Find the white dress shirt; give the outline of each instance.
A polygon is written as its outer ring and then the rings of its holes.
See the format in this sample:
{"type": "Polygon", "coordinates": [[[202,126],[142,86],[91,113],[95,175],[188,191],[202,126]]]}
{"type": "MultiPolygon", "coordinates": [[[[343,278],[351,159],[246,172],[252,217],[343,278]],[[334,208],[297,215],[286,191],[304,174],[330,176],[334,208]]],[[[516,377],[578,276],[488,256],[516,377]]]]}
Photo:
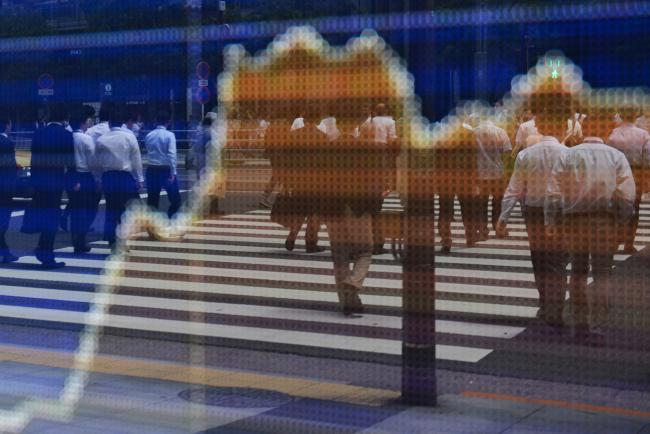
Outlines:
{"type": "Polygon", "coordinates": [[[86,130],[86,134],[92,137],[92,138],[97,144],[97,139],[111,130],[109,123],[104,121],[97,124],[93,126],[86,130]]]}
{"type": "Polygon", "coordinates": [[[547,182],[554,165],[568,148],[562,144],[554,137],[546,136],[539,143],[521,151],[517,156],[514,167],[514,171],[504,195],[502,203],[502,210],[499,220],[506,224],[517,202],[521,202],[522,206],[537,207],[544,207],[547,182]]]}
{"type": "Polygon", "coordinates": [[[646,115],[643,115],[636,119],[635,126],[636,126],[650,133],[650,116],[646,115]]]}
{"type": "Polygon", "coordinates": [[[646,131],[631,124],[625,124],[614,129],[608,140],[608,144],[622,152],[626,157],[629,163],[632,168],[650,168],[650,134],[646,131]]]}
{"type": "Polygon", "coordinates": [[[322,119],[317,128],[327,135],[329,141],[334,141],[338,139],[341,135],[336,123],[336,118],[332,116],[322,119]]]}
{"type": "Polygon", "coordinates": [[[294,131],[296,130],[304,127],[304,119],[303,117],[299,117],[295,119],[294,120],[290,129],[290,131],[294,131]]]}
{"type": "Polygon", "coordinates": [[[559,213],[568,214],[598,212],[608,212],[617,215],[621,223],[626,221],[634,214],[635,185],[631,169],[623,153],[612,147],[605,145],[600,138],[588,137],[583,144],[567,149],[555,164],[547,184],[545,203],[545,225],[557,225],[559,213]]]}
{"type": "Polygon", "coordinates": [[[163,126],[159,126],[144,137],[147,151],[147,157],[149,166],[163,166],[170,167],[172,176],[177,176],[177,157],[176,138],[174,133],[168,130],[163,126]]]}
{"type": "Polygon", "coordinates": [[[92,138],[92,137],[80,130],[73,131],[74,148],[76,169],[77,172],[92,173],[95,175],[97,174],[95,158],[95,153],[96,145],[92,138]]]}
{"type": "Polygon", "coordinates": [[[504,173],[504,167],[502,158],[503,154],[512,150],[511,142],[505,130],[496,126],[492,121],[486,121],[481,123],[473,131],[476,136],[478,150],[476,159],[477,163],[477,175],[479,179],[498,179],[503,177],[504,173]]]}
{"type": "Polygon", "coordinates": [[[141,156],[139,146],[137,141],[132,133],[128,133],[120,128],[112,128],[109,132],[98,138],[96,145],[96,157],[97,165],[102,172],[113,171],[123,171],[130,172],[138,182],[144,182],[141,156]]]}
{"type": "Polygon", "coordinates": [[[371,118],[370,123],[372,131],[371,137],[374,137],[374,142],[380,144],[387,144],[391,141],[397,139],[396,128],[396,121],[390,116],[385,115],[383,116],[376,116],[371,118]]]}
{"type": "Polygon", "coordinates": [[[528,140],[529,136],[537,135],[539,134],[535,123],[535,119],[530,120],[522,123],[519,127],[516,134],[515,139],[515,146],[512,153],[518,153],[522,149],[527,148],[530,144],[528,140]]]}

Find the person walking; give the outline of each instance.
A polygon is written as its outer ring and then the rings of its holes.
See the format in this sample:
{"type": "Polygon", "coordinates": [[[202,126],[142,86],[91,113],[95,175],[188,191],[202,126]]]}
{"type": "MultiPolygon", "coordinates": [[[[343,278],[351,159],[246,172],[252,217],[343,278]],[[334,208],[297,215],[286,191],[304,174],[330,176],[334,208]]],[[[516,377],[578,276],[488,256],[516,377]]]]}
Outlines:
{"type": "Polygon", "coordinates": [[[648,189],[648,172],[650,169],[650,133],[638,127],[633,124],[635,115],[634,109],[620,109],[619,114],[623,122],[620,126],[614,129],[608,139],[607,144],[619,150],[625,155],[632,170],[636,188],[636,194],[634,204],[634,214],[629,225],[625,226],[623,233],[621,235],[625,253],[631,254],[637,252],[634,243],[639,221],[640,202],[643,194],[648,189]]]}
{"type": "Polygon", "coordinates": [[[6,239],[6,234],[10,225],[12,207],[17,175],[17,167],[15,153],[15,147],[9,136],[12,126],[12,122],[8,115],[0,112],[0,218],[0,262],[5,263],[9,263],[17,261],[19,257],[12,254],[8,246],[6,239]]]}
{"type": "Polygon", "coordinates": [[[628,223],[634,213],[635,185],[630,166],[624,154],[613,147],[605,145],[602,139],[595,137],[587,137],[583,144],[567,149],[555,164],[547,183],[544,206],[546,234],[550,239],[563,238],[569,251],[571,267],[569,290],[575,337],[580,340],[601,340],[601,336],[593,330],[606,323],[609,310],[609,288],[613,262],[613,255],[618,242],[617,229],[628,223]],[[588,302],[586,290],[590,263],[594,282],[594,297],[591,303],[588,302]]]}
{"type": "Polygon", "coordinates": [[[529,141],[529,137],[538,135],[538,129],[537,131],[535,116],[529,108],[524,114],[522,123],[518,127],[515,138],[515,145],[512,151],[512,156],[514,157],[523,149],[524,149],[530,145],[529,141]]]}
{"type": "Polygon", "coordinates": [[[491,197],[492,208],[491,215],[492,226],[496,230],[498,219],[501,213],[501,206],[504,190],[505,168],[505,160],[512,151],[510,140],[504,130],[488,120],[484,120],[473,130],[476,138],[477,150],[476,158],[479,195],[476,210],[478,214],[477,220],[479,227],[478,240],[485,240],[489,238],[488,217],[488,203],[491,197]]]}
{"type": "Polygon", "coordinates": [[[99,122],[92,126],[87,129],[85,133],[91,137],[96,144],[97,140],[103,135],[106,134],[111,130],[110,125],[110,120],[109,118],[115,107],[114,104],[107,102],[103,102],[101,107],[99,111],[99,122]]]}
{"type": "Polygon", "coordinates": [[[537,317],[548,325],[561,327],[564,323],[562,317],[567,283],[566,268],[568,257],[562,238],[557,232],[549,235],[545,233],[544,216],[544,207],[547,182],[553,168],[567,148],[553,136],[543,136],[540,142],[519,152],[514,165],[514,171],[504,195],[502,203],[502,209],[497,225],[497,234],[501,237],[506,237],[508,221],[513,210],[517,203],[521,203],[530,247],[535,283],[539,293],[539,309],[537,317]]]}
{"type": "Polygon", "coordinates": [[[326,144],[326,148],[319,156],[320,165],[312,180],[316,186],[321,202],[318,213],[325,221],[329,235],[337,293],[343,314],[347,316],[362,313],[363,307],[359,294],[369,270],[372,259],[373,242],[372,233],[372,216],[377,198],[382,196],[384,185],[382,169],[383,163],[383,152],[375,146],[368,146],[368,142],[356,138],[354,132],[351,131],[326,144]],[[327,182],[334,173],[337,182],[327,182]],[[359,172],[366,175],[358,176],[359,172]]]}
{"type": "MultiPolygon", "coordinates": [[[[304,126],[291,132],[289,136],[289,145],[282,150],[282,169],[286,174],[281,176],[285,188],[291,195],[296,206],[295,213],[305,216],[307,223],[305,235],[306,253],[316,253],[326,250],[318,245],[318,234],[320,227],[320,221],[316,211],[322,198],[314,194],[314,185],[311,174],[320,167],[316,157],[323,148],[327,142],[327,136],[317,128],[313,118],[306,114],[303,119],[304,126]]],[[[300,218],[292,226],[285,242],[286,249],[292,251],[305,218],[300,218]]]]}
{"type": "Polygon", "coordinates": [[[93,223],[96,216],[100,198],[98,193],[100,181],[100,176],[96,166],[95,149],[95,143],[90,135],[86,134],[89,119],[88,112],[83,108],[79,108],[71,117],[70,125],[73,129],[73,134],[75,158],[75,170],[72,174],[70,196],[68,207],[70,215],[70,230],[74,253],[87,253],[92,249],[86,242],[86,237],[93,223]]]}
{"type": "Polygon", "coordinates": [[[26,209],[23,222],[22,231],[26,233],[36,233],[40,234],[35,256],[42,263],[42,267],[47,269],[62,268],[66,263],[56,261],[53,251],[57,230],[60,224],[62,195],[68,179],[75,167],[73,134],[65,129],[65,123],[69,117],[67,109],[63,103],[51,105],[50,112],[51,122],[44,128],[37,130],[34,134],[32,142],[31,176],[34,193],[30,207],[26,209]]]}
{"type": "Polygon", "coordinates": [[[165,188],[170,203],[167,214],[170,218],[177,212],[181,205],[181,198],[179,190],[177,167],[177,151],[175,134],[167,129],[171,122],[168,112],[160,112],[157,117],[157,127],[145,137],[148,164],[146,171],[146,181],[148,197],[147,204],[154,209],[158,209],[161,190],[165,188]]]}
{"type": "Polygon", "coordinates": [[[106,212],[104,230],[104,238],[113,252],[115,252],[116,240],[116,229],[128,204],[129,200],[140,198],[138,192],[144,188],[144,180],[140,150],[136,138],[132,133],[121,128],[125,115],[117,108],[111,115],[111,130],[98,138],[96,146],[96,156],[97,166],[102,173],[102,184],[104,195],[106,199],[106,212]]]}
{"type": "Polygon", "coordinates": [[[475,139],[471,132],[463,128],[461,128],[439,142],[434,146],[434,172],[435,186],[438,197],[439,205],[438,232],[441,239],[441,254],[449,254],[452,247],[452,235],[451,226],[454,216],[454,206],[455,196],[459,199],[466,240],[466,245],[470,247],[474,246],[478,238],[477,214],[475,210],[477,203],[475,192],[477,181],[476,147],[473,143],[475,139]]]}

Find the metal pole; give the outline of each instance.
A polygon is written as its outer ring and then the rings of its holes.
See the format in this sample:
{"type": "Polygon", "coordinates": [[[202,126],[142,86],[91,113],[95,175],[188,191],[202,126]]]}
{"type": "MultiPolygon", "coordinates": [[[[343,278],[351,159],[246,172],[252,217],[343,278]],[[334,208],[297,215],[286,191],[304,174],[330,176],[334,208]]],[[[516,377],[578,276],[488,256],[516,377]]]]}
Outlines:
{"type": "MultiPolygon", "coordinates": [[[[432,406],[437,404],[436,377],[435,312],[435,245],[433,189],[431,185],[431,173],[432,167],[428,164],[427,151],[415,150],[406,142],[407,168],[407,191],[405,216],[403,270],[402,381],[402,401],[409,405],[432,406]]],[[[434,0],[421,3],[429,10],[434,10],[434,0]]],[[[432,53],[424,52],[412,52],[413,55],[427,56],[432,53]]]]}
{"type": "Polygon", "coordinates": [[[421,184],[417,183],[418,177],[414,171],[412,161],[420,156],[411,149],[409,153],[408,196],[405,245],[403,269],[403,317],[402,370],[402,400],[408,405],[436,405],[437,401],[435,327],[435,269],[434,260],[435,256],[433,210],[433,195],[427,196],[421,184]]]}

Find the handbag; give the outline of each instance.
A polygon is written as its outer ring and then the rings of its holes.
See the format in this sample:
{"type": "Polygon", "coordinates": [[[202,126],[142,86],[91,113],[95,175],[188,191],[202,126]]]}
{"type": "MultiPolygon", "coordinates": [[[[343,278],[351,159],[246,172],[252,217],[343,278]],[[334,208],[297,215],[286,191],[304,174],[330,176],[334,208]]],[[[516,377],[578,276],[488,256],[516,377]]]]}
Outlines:
{"type": "Polygon", "coordinates": [[[286,228],[291,228],[303,223],[305,217],[302,212],[300,212],[300,205],[295,197],[290,192],[282,191],[276,198],[271,209],[270,220],[286,228]]]}

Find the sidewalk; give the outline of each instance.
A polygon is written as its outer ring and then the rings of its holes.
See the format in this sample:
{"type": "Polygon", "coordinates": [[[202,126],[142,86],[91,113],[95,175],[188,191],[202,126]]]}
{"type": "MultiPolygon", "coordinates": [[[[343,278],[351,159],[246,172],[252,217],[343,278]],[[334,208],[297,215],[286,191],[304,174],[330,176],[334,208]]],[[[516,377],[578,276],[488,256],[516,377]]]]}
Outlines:
{"type": "MultiPolygon", "coordinates": [[[[195,433],[247,434],[258,433],[498,433],[575,433],[650,434],[650,411],[624,408],[624,393],[612,394],[585,386],[571,386],[573,394],[563,393],[568,401],[544,398],[548,393],[542,385],[533,385],[527,380],[503,379],[504,383],[515,382],[521,385],[521,396],[469,391],[442,395],[436,408],[406,407],[399,404],[397,391],[327,382],[311,379],[208,368],[191,368],[184,365],[105,356],[99,356],[95,362],[80,407],[70,421],[56,420],[56,414],[48,417],[37,414],[23,433],[70,434],[145,433],[166,434],[195,433]],[[596,394],[602,394],[603,406],[574,401],[583,394],[593,400],[596,394]]],[[[0,409],[13,410],[26,398],[58,398],[69,372],[70,357],[52,352],[3,348],[0,369],[1,390],[0,409]]],[[[647,394],[637,394],[629,402],[636,402],[647,394]]],[[[494,383],[493,388],[499,391],[499,383],[494,383]]]]}

